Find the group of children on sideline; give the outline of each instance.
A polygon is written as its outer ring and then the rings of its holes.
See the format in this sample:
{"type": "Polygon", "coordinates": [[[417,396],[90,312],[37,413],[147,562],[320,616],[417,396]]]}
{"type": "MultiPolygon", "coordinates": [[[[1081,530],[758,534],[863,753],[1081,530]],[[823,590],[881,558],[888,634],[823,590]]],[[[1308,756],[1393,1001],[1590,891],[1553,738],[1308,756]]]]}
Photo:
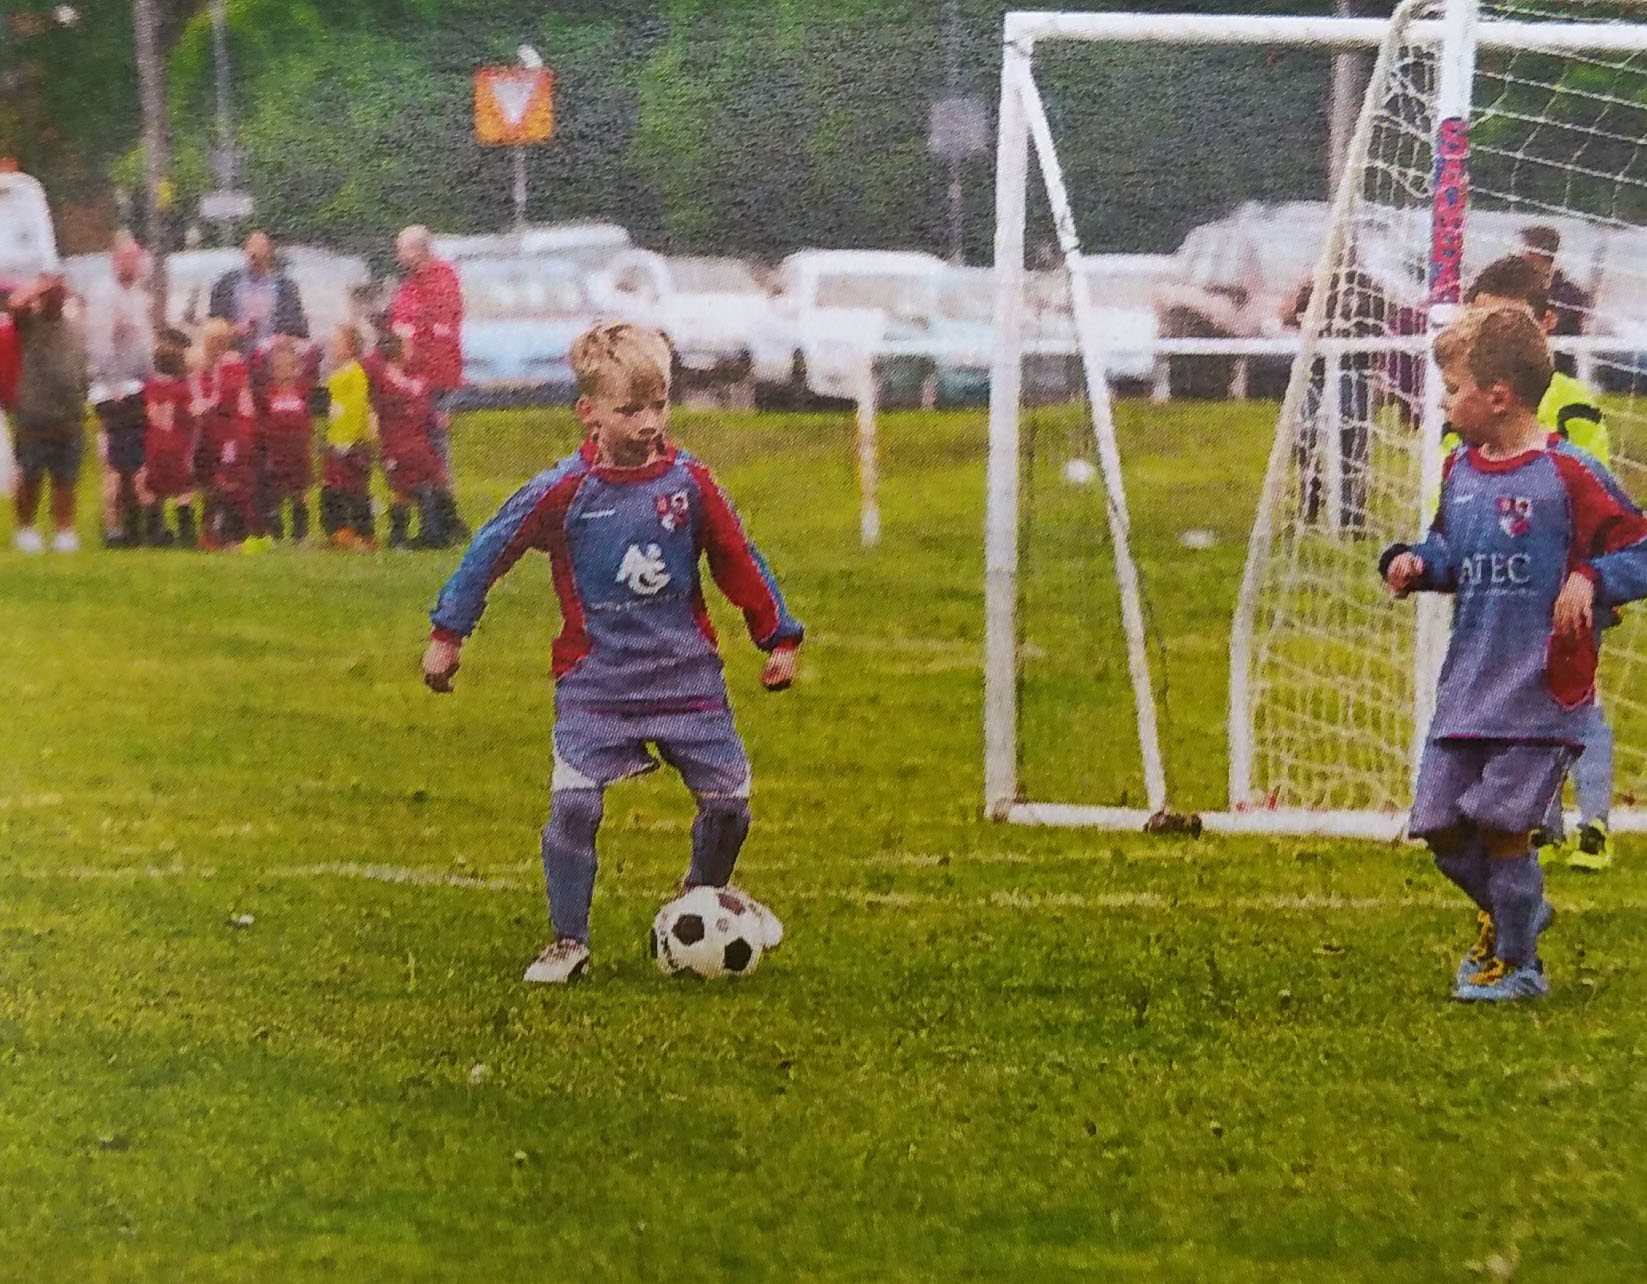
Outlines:
{"type": "Polygon", "coordinates": [[[444,548],[461,535],[449,477],[429,438],[435,411],[428,388],[415,369],[407,339],[387,332],[370,351],[362,329],[347,323],[332,333],[328,352],[293,336],[278,336],[246,356],[236,349],[230,323],[215,319],[206,325],[196,347],[178,330],[162,333],[153,356],[154,373],[143,389],[145,434],[142,464],[134,480],[142,521],[133,544],[265,550],[280,538],[303,542],[310,531],[309,495],[315,484],[316,420],[321,420],[319,518],[326,539],[336,547],[361,550],[378,548],[370,485],[373,457],[378,456],[390,493],[388,547],[444,548]],[[322,379],[323,361],[332,371],[322,379]]]}
{"type": "Polygon", "coordinates": [[[26,554],[46,547],[32,524],[43,482],[50,475],[56,552],[74,552],[73,512],[87,402],[97,402],[106,470],[107,547],[194,547],[262,552],[282,538],[299,543],[309,538],[318,446],[319,518],[327,542],[341,549],[372,550],[379,546],[370,484],[376,461],[390,492],[388,547],[442,548],[468,537],[453,500],[448,467],[434,440],[437,424],[435,398],[408,337],[386,328],[373,346],[361,326],[342,324],[324,347],[285,333],[243,350],[231,322],[213,318],[193,342],[185,332],[169,328],[154,336],[152,353],[137,347],[138,377],[114,392],[88,384],[84,330],[59,279],[16,293],[0,316],[8,325],[0,353],[21,353],[21,361],[0,362],[0,400],[15,428],[18,525],[12,544],[26,554]]]}

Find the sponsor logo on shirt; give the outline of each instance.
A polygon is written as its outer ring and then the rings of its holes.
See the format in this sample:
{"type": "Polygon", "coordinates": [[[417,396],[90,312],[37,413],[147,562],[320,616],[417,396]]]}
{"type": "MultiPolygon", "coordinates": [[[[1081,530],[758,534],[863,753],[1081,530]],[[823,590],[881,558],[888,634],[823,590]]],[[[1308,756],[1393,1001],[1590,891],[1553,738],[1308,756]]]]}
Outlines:
{"type": "Polygon", "coordinates": [[[1520,497],[1500,496],[1496,502],[1500,527],[1510,536],[1519,538],[1529,531],[1532,512],[1532,502],[1530,498],[1520,497]]]}
{"type": "Polygon", "coordinates": [[[1522,587],[1531,584],[1531,559],[1529,554],[1479,553],[1465,556],[1460,563],[1459,586],[1461,590],[1486,585],[1497,589],[1522,587]]]}
{"type": "Polygon", "coordinates": [[[625,584],[638,596],[650,597],[662,591],[672,581],[663,560],[660,546],[654,543],[647,546],[644,550],[637,544],[631,544],[622,562],[616,578],[617,582],[625,584]]]}

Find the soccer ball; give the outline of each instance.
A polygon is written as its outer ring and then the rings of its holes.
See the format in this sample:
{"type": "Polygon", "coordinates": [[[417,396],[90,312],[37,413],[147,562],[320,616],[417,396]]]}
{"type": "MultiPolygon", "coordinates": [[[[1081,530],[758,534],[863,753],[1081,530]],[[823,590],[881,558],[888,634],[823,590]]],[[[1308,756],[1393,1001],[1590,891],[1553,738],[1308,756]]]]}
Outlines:
{"type": "Polygon", "coordinates": [[[1098,476],[1096,466],[1089,460],[1077,457],[1067,461],[1063,470],[1066,482],[1073,486],[1090,486],[1098,476]]]}
{"type": "Polygon", "coordinates": [[[705,979],[748,975],[757,968],[764,948],[761,922],[743,897],[728,888],[697,887],[664,905],[655,916],[650,939],[651,951],[661,972],[668,976],[686,971],[705,979]]]}

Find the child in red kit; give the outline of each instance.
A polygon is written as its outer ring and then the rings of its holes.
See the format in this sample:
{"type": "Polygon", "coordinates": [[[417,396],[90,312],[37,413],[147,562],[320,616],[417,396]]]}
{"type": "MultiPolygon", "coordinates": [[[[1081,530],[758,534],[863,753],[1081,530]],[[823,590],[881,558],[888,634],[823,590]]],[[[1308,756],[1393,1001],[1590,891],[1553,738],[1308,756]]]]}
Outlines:
{"type": "Polygon", "coordinates": [[[205,489],[202,546],[215,548],[263,537],[262,520],[257,508],[257,414],[246,363],[233,346],[233,327],[222,318],[213,318],[202,332],[199,369],[191,378],[192,409],[200,428],[199,475],[205,489]]]}
{"type": "Polygon", "coordinates": [[[154,373],[143,388],[145,416],[144,466],[135,480],[144,515],[144,542],[152,547],[162,547],[177,542],[186,547],[194,547],[197,541],[194,507],[195,457],[198,446],[198,428],[192,409],[193,397],[187,367],[188,336],[177,330],[164,330],[153,354],[154,373]],[[165,524],[164,505],[168,499],[176,501],[177,529],[175,535],[165,524]]]}
{"type": "Polygon", "coordinates": [[[283,527],[281,506],[289,501],[291,509],[290,537],[294,543],[305,540],[310,520],[306,497],[313,482],[313,422],[311,413],[314,385],[298,341],[282,335],[273,341],[267,362],[268,378],[262,389],[259,431],[263,497],[267,504],[265,515],[271,530],[278,535],[283,527]]]}
{"type": "Polygon", "coordinates": [[[428,434],[434,413],[433,399],[426,380],[412,373],[410,340],[391,332],[381,336],[377,351],[363,362],[369,381],[373,408],[376,412],[385,476],[393,496],[388,547],[442,548],[450,544],[455,510],[443,464],[428,434]],[[420,514],[417,539],[407,538],[413,504],[420,514]]]}

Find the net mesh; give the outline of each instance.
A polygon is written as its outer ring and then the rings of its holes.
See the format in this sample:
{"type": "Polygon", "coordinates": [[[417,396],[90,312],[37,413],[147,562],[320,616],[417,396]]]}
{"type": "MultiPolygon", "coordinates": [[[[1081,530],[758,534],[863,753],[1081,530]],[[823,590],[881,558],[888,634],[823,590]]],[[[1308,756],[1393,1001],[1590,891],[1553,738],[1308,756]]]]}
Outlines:
{"type": "MultiPolygon", "coordinates": [[[[1424,429],[1425,367],[1422,351],[1435,183],[1448,181],[1446,155],[1436,164],[1437,54],[1433,45],[1403,42],[1394,50],[1387,74],[1370,89],[1376,109],[1347,221],[1342,249],[1331,266],[1317,360],[1294,373],[1303,391],[1293,423],[1280,426],[1291,444],[1285,487],[1273,496],[1274,535],[1259,574],[1251,659],[1252,773],[1245,805],[1392,811],[1406,807],[1414,717],[1415,613],[1409,604],[1390,604],[1369,568],[1378,547],[1421,529],[1420,478],[1424,452],[1441,452],[1435,431],[1424,429]]],[[[1529,37],[1514,48],[1479,49],[1470,113],[1469,210],[1461,267],[1466,281],[1491,260],[1525,250],[1524,233],[1536,226],[1559,238],[1552,292],[1558,365],[1591,386],[1606,417],[1613,470],[1634,495],[1647,483],[1647,415],[1636,390],[1647,350],[1647,156],[1647,57],[1639,53],[1559,53],[1539,48],[1538,27],[1545,23],[1647,21],[1642,5],[1493,3],[1481,5],[1480,21],[1529,23],[1529,37]]],[[[1647,637],[1639,610],[1606,638],[1600,690],[1617,732],[1617,798],[1627,806],[1647,787],[1647,703],[1640,698],[1647,637]]],[[[1412,8],[1413,18],[1439,18],[1441,4],[1412,8]]]]}

